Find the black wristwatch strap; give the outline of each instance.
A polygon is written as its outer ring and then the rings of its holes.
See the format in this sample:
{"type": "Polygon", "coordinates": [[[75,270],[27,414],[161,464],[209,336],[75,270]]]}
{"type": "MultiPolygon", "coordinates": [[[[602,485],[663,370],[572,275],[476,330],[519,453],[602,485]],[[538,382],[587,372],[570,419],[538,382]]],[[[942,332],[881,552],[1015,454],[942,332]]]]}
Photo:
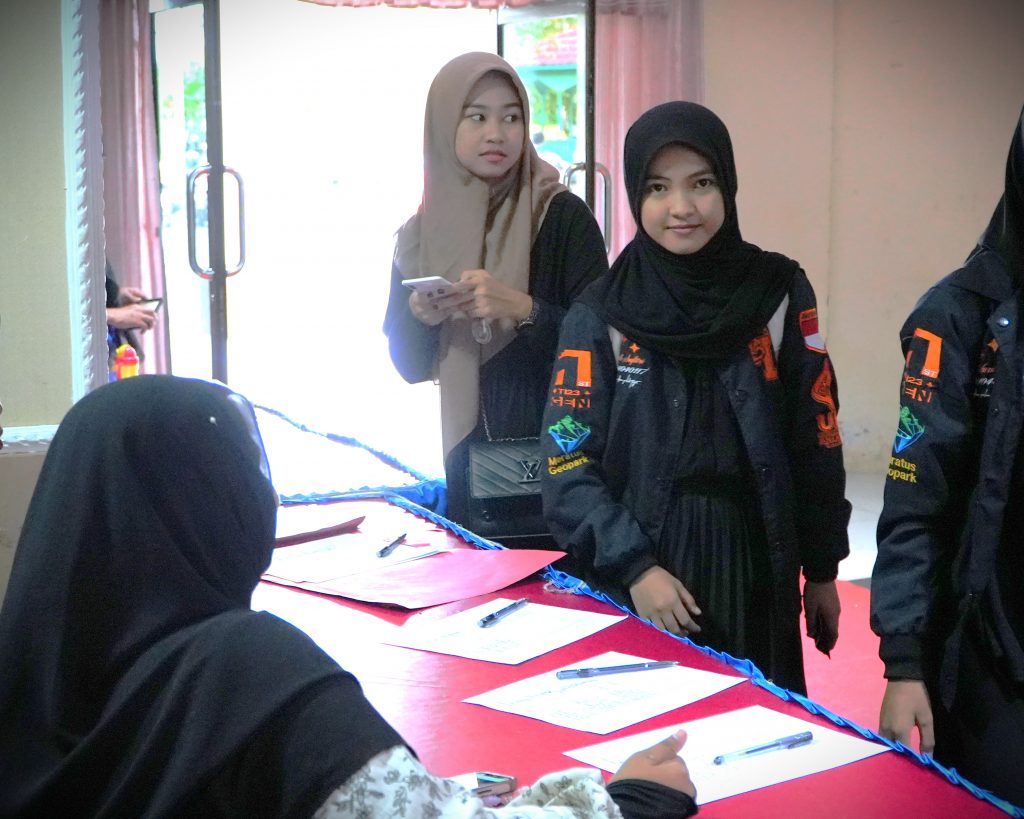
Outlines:
{"type": "Polygon", "coordinates": [[[516,323],[515,328],[517,332],[527,327],[534,326],[538,317],[540,310],[540,303],[536,298],[532,298],[532,306],[528,316],[516,323]]]}

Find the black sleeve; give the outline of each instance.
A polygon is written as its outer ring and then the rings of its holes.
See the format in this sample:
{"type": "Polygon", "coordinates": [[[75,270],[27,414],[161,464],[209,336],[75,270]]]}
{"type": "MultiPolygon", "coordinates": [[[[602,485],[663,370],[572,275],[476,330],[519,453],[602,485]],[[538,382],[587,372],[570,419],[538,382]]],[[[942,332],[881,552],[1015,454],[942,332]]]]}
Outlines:
{"type": "Polygon", "coordinates": [[[954,555],[966,498],[973,484],[970,467],[977,444],[971,398],[984,321],[971,318],[946,290],[932,290],[922,299],[900,331],[905,365],[901,380],[899,420],[885,485],[883,508],[877,528],[878,552],[872,578],[871,627],[880,638],[880,653],[887,678],[922,679],[922,640],[930,630],[954,555]]]}
{"type": "Polygon", "coordinates": [[[214,778],[196,806],[203,809],[182,815],[267,817],[297,819],[309,819],[333,792],[380,752],[406,743],[365,698],[357,680],[349,675],[339,675],[330,679],[296,699],[259,730],[239,756],[214,778]]]}
{"type": "Polygon", "coordinates": [[[541,448],[543,463],[541,486],[545,518],[558,544],[573,554],[582,567],[600,577],[605,587],[618,587],[626,595],[629,585],[642,573],[656,564],[654,544],[642,529],[633,512],[617,499],[608,485],[603,464],[605,448],[608,442],[617,375],[617,364],[606,324],[586,305],[575,304],[563,322],[558,349],[564,352],[555,365],[542,425],[541,448]],[[576,380],[580,366],[590,369],[589,393],[579,397],[563,398],[566,387],[561,381],[576,380]]]}
{"type": "Polygon", "coordinates": [[[610,783],[607,787],[607,791],[622,813],[625,819],[683,819],[697,814],[698,808],[694,799],[687,794],[669,787],[645,780],[633,779],[624,779],[610,783]]]}
{"type": "Polygon", "coordinates": [[[530,293],[539,307],[536,323],[519,333],[536,354],[548,357],[555,348],[561,324],[570,305],[591,282],[608,270],[607,255],[602,235],[591,211],[583,201],[569,191],[554,196],[535,242],[531,258],[530,293]]]}
{"type": "Polygon", "coordinates": [[[398,373],[410,384],[432,379],[440,331],[439,326],[431,327],[414,318],[408,303],[410,292],[402,283],[402,277],[397,265],[393,263],[389,299],[382,329],[388,338],[390,355],[398,373]]]}
{"type": "Polygon", "coordinates": [[[839,401],[837,382],[833,366],[818,328],[816,301],[813,289],[804,272],[799,270],[790,289],[790,298],[779,356],[779,369],[786,396],[787,444],[795,498],[794,508],[804,577],[810,581],[825,582],[836,580],[839,562],[849,554],[847,527],[852,507],[845,497],[845,471],[838,419],[839,401]]]}

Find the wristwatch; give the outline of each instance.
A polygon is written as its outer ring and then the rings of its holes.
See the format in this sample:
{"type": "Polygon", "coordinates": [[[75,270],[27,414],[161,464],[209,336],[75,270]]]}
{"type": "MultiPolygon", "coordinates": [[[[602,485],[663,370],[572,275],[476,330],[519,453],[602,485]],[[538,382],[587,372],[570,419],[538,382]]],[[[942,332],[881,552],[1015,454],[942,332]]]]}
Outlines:
{"type": "Polygon", "coordinates": [[[530,312],[527,316],[516,323],[515,328],[517,332],[522,330],[527,327],[535,326],[540,310],[540,302],[535,298],[533,298],[530,312]]]}

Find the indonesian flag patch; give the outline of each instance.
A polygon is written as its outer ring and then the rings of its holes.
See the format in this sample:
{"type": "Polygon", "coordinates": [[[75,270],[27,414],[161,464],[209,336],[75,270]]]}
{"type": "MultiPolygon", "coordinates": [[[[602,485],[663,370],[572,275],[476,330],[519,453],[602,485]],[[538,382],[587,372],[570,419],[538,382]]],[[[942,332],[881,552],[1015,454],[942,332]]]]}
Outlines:
{"type": "Polygon", "coordinates": [[[821,353],[826,353],[826,348],[825,341],[819,331],[816,307],[802,311],[799,315],[799,320],[800,328],[806,348],[813,351],[821,353]]]}

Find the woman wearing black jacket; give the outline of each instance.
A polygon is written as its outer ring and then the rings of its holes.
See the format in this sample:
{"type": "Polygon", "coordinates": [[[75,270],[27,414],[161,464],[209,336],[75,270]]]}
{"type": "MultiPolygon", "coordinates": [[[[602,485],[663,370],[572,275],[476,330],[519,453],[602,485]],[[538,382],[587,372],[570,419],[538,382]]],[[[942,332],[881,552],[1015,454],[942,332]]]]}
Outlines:
{"type": "Polygon", "coordinates": [[[837,564],[848,552],[846,526],[849,514],[837,417],[838,399],[831,362],[818,331],[814,292],[797,262],[742,241],[735,207],[736,177],[728,131],[715,114],[696,104],[680,102],[655,107],[632,125],[625,142],[626,187],[639,231],[607,275],[587,290],[565,319],[544,424],[544,505],[551,531],[582,567],[585,579],[629,605],[654,624],[755,663],[780,686],[805,692],[799,625],[802,568],[808,629],[824,651],[831,648],[838,630],[837,564]]]}
{"type": "Polygon", "coordinates": [[[1024,463],[1022,459],[1024,352],[1020,331],[1022,286],[1024,282],[1024,110],[1010,146],[1003,196],[983,236],[963,266],[934,286],[922,297],[900,332],[906,363],[900,389],[900,418],[888,472],[883,510],[878,525],[878,554],[872,578],[871,627],[881,637],[880,652],[888,681],[880,715],[880,733],[909,745],[914,727],[919,729],[919,749],[1010,801],[1024,806],[1024,610],[1024,463]]]}

